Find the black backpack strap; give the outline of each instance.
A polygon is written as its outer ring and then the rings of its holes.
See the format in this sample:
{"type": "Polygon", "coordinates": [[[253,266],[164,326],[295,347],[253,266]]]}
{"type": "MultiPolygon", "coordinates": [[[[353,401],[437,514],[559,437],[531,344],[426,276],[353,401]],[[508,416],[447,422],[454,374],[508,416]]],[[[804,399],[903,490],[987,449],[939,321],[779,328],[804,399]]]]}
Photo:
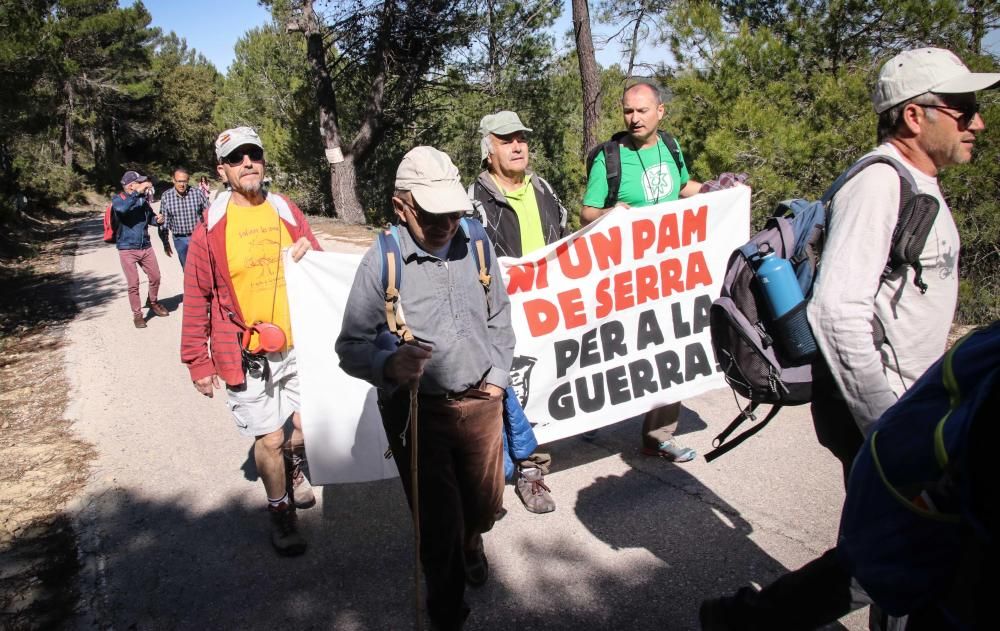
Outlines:
{"type": "Polygon", "coordinates": [[[713,440],[714,449],[705,455],[706,462],[711,462],[734,448],[764,428],[777,414],[784,407],[780,405],[773,405],[766,416],[754,426],[735,437],[732,441],[725,443],[726,439],[742,424],[748,420],[755,421],[756,417],[753,413],[760,403],[752,402],[718,435],[713,440]]]}
{"type": "Polygon", "coordinates": [[[924,294],[927,290],[927,286],[922,279],[922,268],[919,258],[939,210],[939,202],[932,196],[918,192],[916,183],[912,175],[904,165],[894,158],[886,155],[874,154],[862,158],[841,174],[824,194],[822,199],[825,203],[829,203],[842,186],[853,177],[873,164],[888,164],[896,170],[900,180],[900,199],[898,212],[890,246],[890,253],[880,280],[884,281],[894,272],[904,265],[912,266],[915,271],[913,282],[924,294]]]}
{"type": "Polygon", "coordinates": [[[604,153],[607,185],[607,193],[604,203],[604,209],[614,206],[618,199],[621,176],[621,168],[619,148],[622,138],[627,136],[627,132],[616,132],[611,139],[594,147],[588,155],[587,160],[587,173],[588,179],[595,160],[599,154],[604,153]]]}
{"type": "Polygon", "coordinates": [[[679,173],[686,168],[685,163],[681,154],[679,144],[675,138],[667,132],[661,130],[657,133],[667,148],[677,168],[679,173]]]}

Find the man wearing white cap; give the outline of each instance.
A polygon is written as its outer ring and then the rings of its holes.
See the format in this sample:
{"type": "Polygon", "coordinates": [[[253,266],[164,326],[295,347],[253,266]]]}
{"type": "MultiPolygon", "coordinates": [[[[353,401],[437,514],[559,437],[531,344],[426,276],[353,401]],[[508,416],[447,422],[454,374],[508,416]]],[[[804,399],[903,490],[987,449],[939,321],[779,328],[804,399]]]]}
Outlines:
{"type": "MultiPolygon", "coordinates": [[[[905,51],[883,64],[872,98],[878,121],[879,146],[871,153],[890,157],[902,163],[915,180],[917,192],[933,196],[940,206],[921,255],[922,276],[927,279],[925,294],[914,282],[916,270],[906,266],[883,278],[900,208],[901,178],[892,164],[873,163],[847,182],[832,199],[827,224],[827,238],[808,310],[809,321],[832,377],[832,385],[814,373],[813,422],[821,443],[843,462],[845,482],[854,458],[875,421],[943,353],[957,300],[959,234],[936,177],[940,168],[970,162],[978,134],[984,129],[974,93],[1000,83],[1000,73],[971,73],[952,52],[934,47],[905,51]],[[884,328],[885,345],[880,349],[875,342],[878,327],[884,328]]],[[[817,628],[872,602],[851,576],[834,548],[797,570],[786,574],[760,591],[748,586],[740,589],[736,595],[702,602],[700,614],[702,630],[817,628]]],[[[887,627],[879,612],[873,611],[873,628],[903,628],[903,624],[887,627]]],[[[940,628],[935,624],[911,617],[913,628],[940,628]]]]}
{"type": "Polygon", "coordinates": [[[882,280],[899,215],[901,178],[891,165],[880,163],[869,166],[846,183],[832,199],[828,220],[827,239],[807,314],[834,382],[811,406],[819,441],[842,461],[845,477],[868,430],[888,407],[943,353],[957,303],[959,236],[952,214],[938,185],[937,174],[943,167],[970,162],[976,140],[985,125],[978,112],[975,92],[1000,82],[1000,74],[973,73],[950,51],[936,48],[923,48],[902,52],[883,65],[871,99],[878,117],[879,146],[870,154],[885,155],[902,163],[915,181],[918,192],[934,196],[940,207],[920,257],[926,290],[914,283],[916,271],[908,266],[882,280]],[[873,344],[873,328],[884,327],[885,344],[880,348],[873,344]]]}
{"type": "MultiPolygon", "coordinates": [[[[377,242],[363,258],[352,286],[336,348],[343,370],[378,387],[383,424],[407,497],[412,507],[410,465],[411,427],[417,426],[420,555],[427,581],[427,611],[436,629],[461,629],[469,612],[464,600],[465,583],[479,587],[489,578],[482,533],[491,529],[502,503],[503,481],[501,400],[508,383],[515,339],[510,324],[510,305],[502,282],[493,279],[484,290],[479,267],[471,254],[469,237],[460,228],[461,216],[473,208],[449,156],[431,147],[417,147],[405,155],[397,170],[392,204],[399,223],[400,306],[405,308],[405,324],[417,340],[407,344],[383,343],[386,329],[386,291],[382,279],[382,255],[377,242]],[[416,384],[418,393],[418,418],[409,423],[410,387],[416,384]]],[[[489,277],[501,279],[495,256],[490,257],[489,277]]]]}
{"type": "MultiPolygon", "coordinates": [[[[498,256],[522,257],[566,236],[567,212],[549,183],[529,169],[530,155],[526,133],[533,131],[524,125],[517,114],[511,111],[502,111],[482,117],[479,129],[481,137],[481,163],[485,169],[470,186],[468,190],[498,256]]],[[[518,442],[534,445],[535,441],[530,424],[526,422],[517,424],[511,430],[509,418],[505,414],[505,431],[513,437],[508,443],[508,456],[516,467],[515,490],[527,510],[536,513],[547,513],[555,510],[556,504],[544,479],[552,460],[548,454],[520,452],[518,442]]],[[[521,405],[515,401],[508,401],[506,405],[521,405]]]]}
{"type": "Polygon", "coordinates": [[[254,439],[254,461],[266,491],[272,524],[271,544],[284,557],[303,554],[307,544],[298,532],[295,509],[314,505],[314,494],[302,470],[304,449],[299,410],[298,375],[284,278],[283,251],[290,248],[293,260],[299,260],[310,249],[320,249],[301,210],[288,198],[263,190],[264,150],[259,136],[249,126],[225,130],[215,142],[219,176],[230,183],[230,190],[218,196],[207,211],[206,221],[198,223],[190,239],[185,276],[181,358],[188,366],[195,390],[211,398],[224,381],[231,412],[239,433],[254,439]]]}

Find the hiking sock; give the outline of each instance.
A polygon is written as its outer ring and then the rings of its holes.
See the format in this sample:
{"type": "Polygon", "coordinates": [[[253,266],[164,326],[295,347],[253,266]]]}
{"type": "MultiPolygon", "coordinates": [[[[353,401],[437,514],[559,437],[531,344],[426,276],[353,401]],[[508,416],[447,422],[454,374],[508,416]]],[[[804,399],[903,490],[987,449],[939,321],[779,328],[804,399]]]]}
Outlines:
{"type": "Polygon", "coordinates": [[[283,496],[277,499],[268,498],[268,502],[271,507],[277,507],[283,503],[288,503],[288,496],[287,491],[283,496]]]}

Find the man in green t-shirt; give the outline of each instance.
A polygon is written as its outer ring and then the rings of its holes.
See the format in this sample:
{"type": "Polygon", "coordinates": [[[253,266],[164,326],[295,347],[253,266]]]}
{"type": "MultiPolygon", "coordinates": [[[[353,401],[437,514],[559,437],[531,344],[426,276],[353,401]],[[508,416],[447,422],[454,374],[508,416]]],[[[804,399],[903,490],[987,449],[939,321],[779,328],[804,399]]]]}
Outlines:
{"type": "MultiPolygon", "coordinates": [[[[498,256],[522,257],[566,236],[567,212],[547,181],[529,170],[530,157],[527,133],[533,131],[524,125],[514,111],[503,111],[483,117],[480,124],[482,172],[467,190],[498,256]]],[[[508,454],[517,469],[515,484],[518,496],[530,512],[545,513],[555,510],[555,502],[543,478],[552,460],[547,453],[518,454],[519,432],[532,433],[530,425],[522,422],[511,431],[509,418],[505,415],[505,430],[514,434],[508,445],[508,454]]]]}
{"type": "MultiPolygon", "coordinates": [[[[665,113],[659,88],[650,82],[638,82],[625,89],[622,100],[623,116],[627,133],[616,142],[605,144],[605,150],[596,154],[588,176],[588,182],[581,213],[581,225],[587,225],[617,206],[628,208],[647,206],[697,194],[701,188],[701,183],[691,179],[678,144],[674,139],[668,138],[674,147],[667,146],[657,128],[665,113]],[[620,178],[615,203],[605,204],[609,198],[609,183],[605,151],[616,149],[620,160],[620,178]]],[[[688,462],[696,457],[695,451],[679,445],[673,437],[679,419],[680,403],[674,403],[649,411],[645,416],[642,430],[643,454],[662,456],[674,462],[688,462]]]]}

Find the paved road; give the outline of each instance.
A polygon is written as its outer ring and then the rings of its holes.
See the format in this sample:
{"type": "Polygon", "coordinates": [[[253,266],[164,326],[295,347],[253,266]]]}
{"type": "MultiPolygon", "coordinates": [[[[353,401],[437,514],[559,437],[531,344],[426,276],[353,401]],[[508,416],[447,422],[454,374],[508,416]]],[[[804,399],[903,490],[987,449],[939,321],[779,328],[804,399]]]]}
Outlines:
{"type": "MultiPolygon", "coordinates": [[[[222,395],[210,400],[195,393],[178,358],[182,277],[178,262],[159,253],[164,278],[160,297],[172,315],[151,320],[147,329],[134,330],[115,249],[100,242],[100,220],[88,222],[74,261],[75,290],[84,310],[69,328],[66,359],[74,390],[69,414],[81,436],[93,443],[98,453],[86,491],[75,507],[83,546],[81,628],[160,629],[335,629],[348,631],[412,629],[412,533],[398,480],[323,488],[318,506],[300,513],[301,527],[311,546],[304,558],[281,559],[271,551],[261,485],[254,470],[250,443],[235,432],[222,395]],[[121,287],[111,300],[94,304],[96,287],[121,287]]],[[[469,593],[471,630],[696,629],[699,600],[753,581],[764,583],[816,556],[833,543],[842,495],[838,463],[817,445],[805,410],[784,411],[767,430],[721,460],[676,466],[638,455],[639,420],[633,419],[601,431],[592,443],[574,437],[547,446],[557,467],[548,478],[558,503],[558,511],[542,516],[527,514],[509,486],[504,501],[510,512],[485,539],[492,575],[486,587],[469,593]]],[[[681,424],[684,442],[704,454],[713,436],[737,409],[729,391],[717,391],[687,402],[681,424]]],[[[849,629],[863,629],[860,612],[841,622],[849,629]]],[[[343,250],[358,249],[326,238],[326,245],[343,250]]]]}

